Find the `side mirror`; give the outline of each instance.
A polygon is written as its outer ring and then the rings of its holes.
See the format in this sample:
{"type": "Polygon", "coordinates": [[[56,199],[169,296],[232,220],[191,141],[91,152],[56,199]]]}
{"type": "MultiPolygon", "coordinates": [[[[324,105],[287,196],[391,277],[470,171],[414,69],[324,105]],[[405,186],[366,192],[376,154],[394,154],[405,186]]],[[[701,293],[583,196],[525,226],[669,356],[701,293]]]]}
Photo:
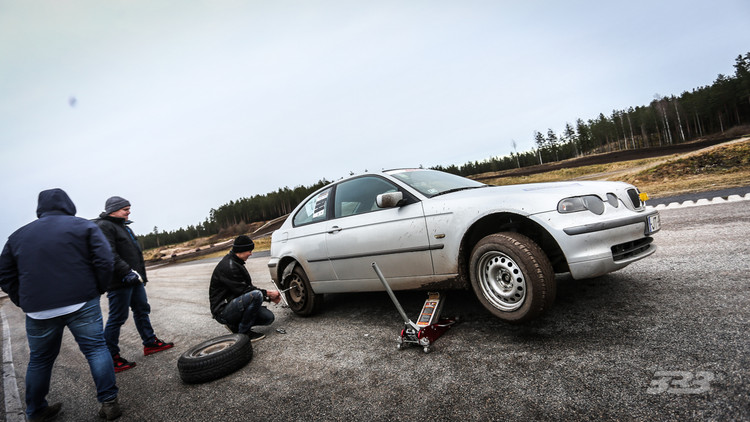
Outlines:
{"type": "Polygon", "coordinates": [[[376,198],[376,203],[379,208],[390,208],[398,206],[403,199],[403,192],[388,192],[390,193],[379,194],[376,198]]]}

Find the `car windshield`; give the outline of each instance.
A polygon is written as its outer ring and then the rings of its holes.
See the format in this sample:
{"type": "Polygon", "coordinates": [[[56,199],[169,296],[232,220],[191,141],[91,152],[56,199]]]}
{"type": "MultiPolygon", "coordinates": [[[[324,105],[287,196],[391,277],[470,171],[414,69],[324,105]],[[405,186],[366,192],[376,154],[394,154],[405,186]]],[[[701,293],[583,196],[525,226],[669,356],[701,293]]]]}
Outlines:
{"type": "Polygon", "coordinates": [[[389,170],[387,173],[418,191],[427,197],[431,197],[461,190],[483,187],[487,185],[476,181],[452,174],[434,170],[414,169],[389,170]]]}

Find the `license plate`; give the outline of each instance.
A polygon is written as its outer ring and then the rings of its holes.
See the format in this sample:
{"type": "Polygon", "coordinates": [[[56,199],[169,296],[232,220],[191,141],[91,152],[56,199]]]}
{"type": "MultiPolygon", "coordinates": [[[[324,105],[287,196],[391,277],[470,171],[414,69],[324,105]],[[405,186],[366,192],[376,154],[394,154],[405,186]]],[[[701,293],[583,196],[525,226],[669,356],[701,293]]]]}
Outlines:
{"type": "Polygon", "coordinates": [[[660,230],[660,217],[659,213],[654,215],[648,216],[647,220],[646,235],[651,234],[656,232],[660,230]]]}

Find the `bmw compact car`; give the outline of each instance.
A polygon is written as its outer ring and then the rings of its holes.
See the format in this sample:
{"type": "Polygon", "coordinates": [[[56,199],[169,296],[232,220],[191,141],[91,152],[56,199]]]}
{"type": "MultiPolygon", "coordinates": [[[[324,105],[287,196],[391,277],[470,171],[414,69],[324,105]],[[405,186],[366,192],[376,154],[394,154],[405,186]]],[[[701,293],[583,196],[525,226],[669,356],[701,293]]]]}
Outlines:
{"type": "Polygon", "coordinates": [[[657,211],[645,206],[646,195],[627,183],[598,181],[545,183],[504,186],[493,186],[444,172],[424,169],[399,169],[353,176],[330,184],[312,194],[296,207],[280,228],[272,233],[270,275],[296,314],[305,316],[320,311],[325,293],[381,291],[386,290],[371,265],[376,262],[393,290],[439,290],[471,287],[482,305],[499,318],[512,322],[524,322],[536,317],[553,305],[556,290],[555,273],[569,273],[575,279],[591,278],[618,270],[656,252],[651,235],[660,229],[660,218],[657,211]]]}

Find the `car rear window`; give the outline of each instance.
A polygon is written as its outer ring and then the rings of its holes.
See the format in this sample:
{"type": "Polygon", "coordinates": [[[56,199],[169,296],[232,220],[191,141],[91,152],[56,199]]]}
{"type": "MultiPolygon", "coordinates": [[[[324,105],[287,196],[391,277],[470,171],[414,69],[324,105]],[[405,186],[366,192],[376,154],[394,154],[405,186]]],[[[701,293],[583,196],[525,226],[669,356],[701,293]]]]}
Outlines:
{"type": "Polygon", "coordinates": [[[308,200],[303,207],[301,207],[295,216],[293,221],[295,226],[313,223],[326,220],[326,213],[329,197],[331,190],[330,188],[322,191],[308,200]]]}

